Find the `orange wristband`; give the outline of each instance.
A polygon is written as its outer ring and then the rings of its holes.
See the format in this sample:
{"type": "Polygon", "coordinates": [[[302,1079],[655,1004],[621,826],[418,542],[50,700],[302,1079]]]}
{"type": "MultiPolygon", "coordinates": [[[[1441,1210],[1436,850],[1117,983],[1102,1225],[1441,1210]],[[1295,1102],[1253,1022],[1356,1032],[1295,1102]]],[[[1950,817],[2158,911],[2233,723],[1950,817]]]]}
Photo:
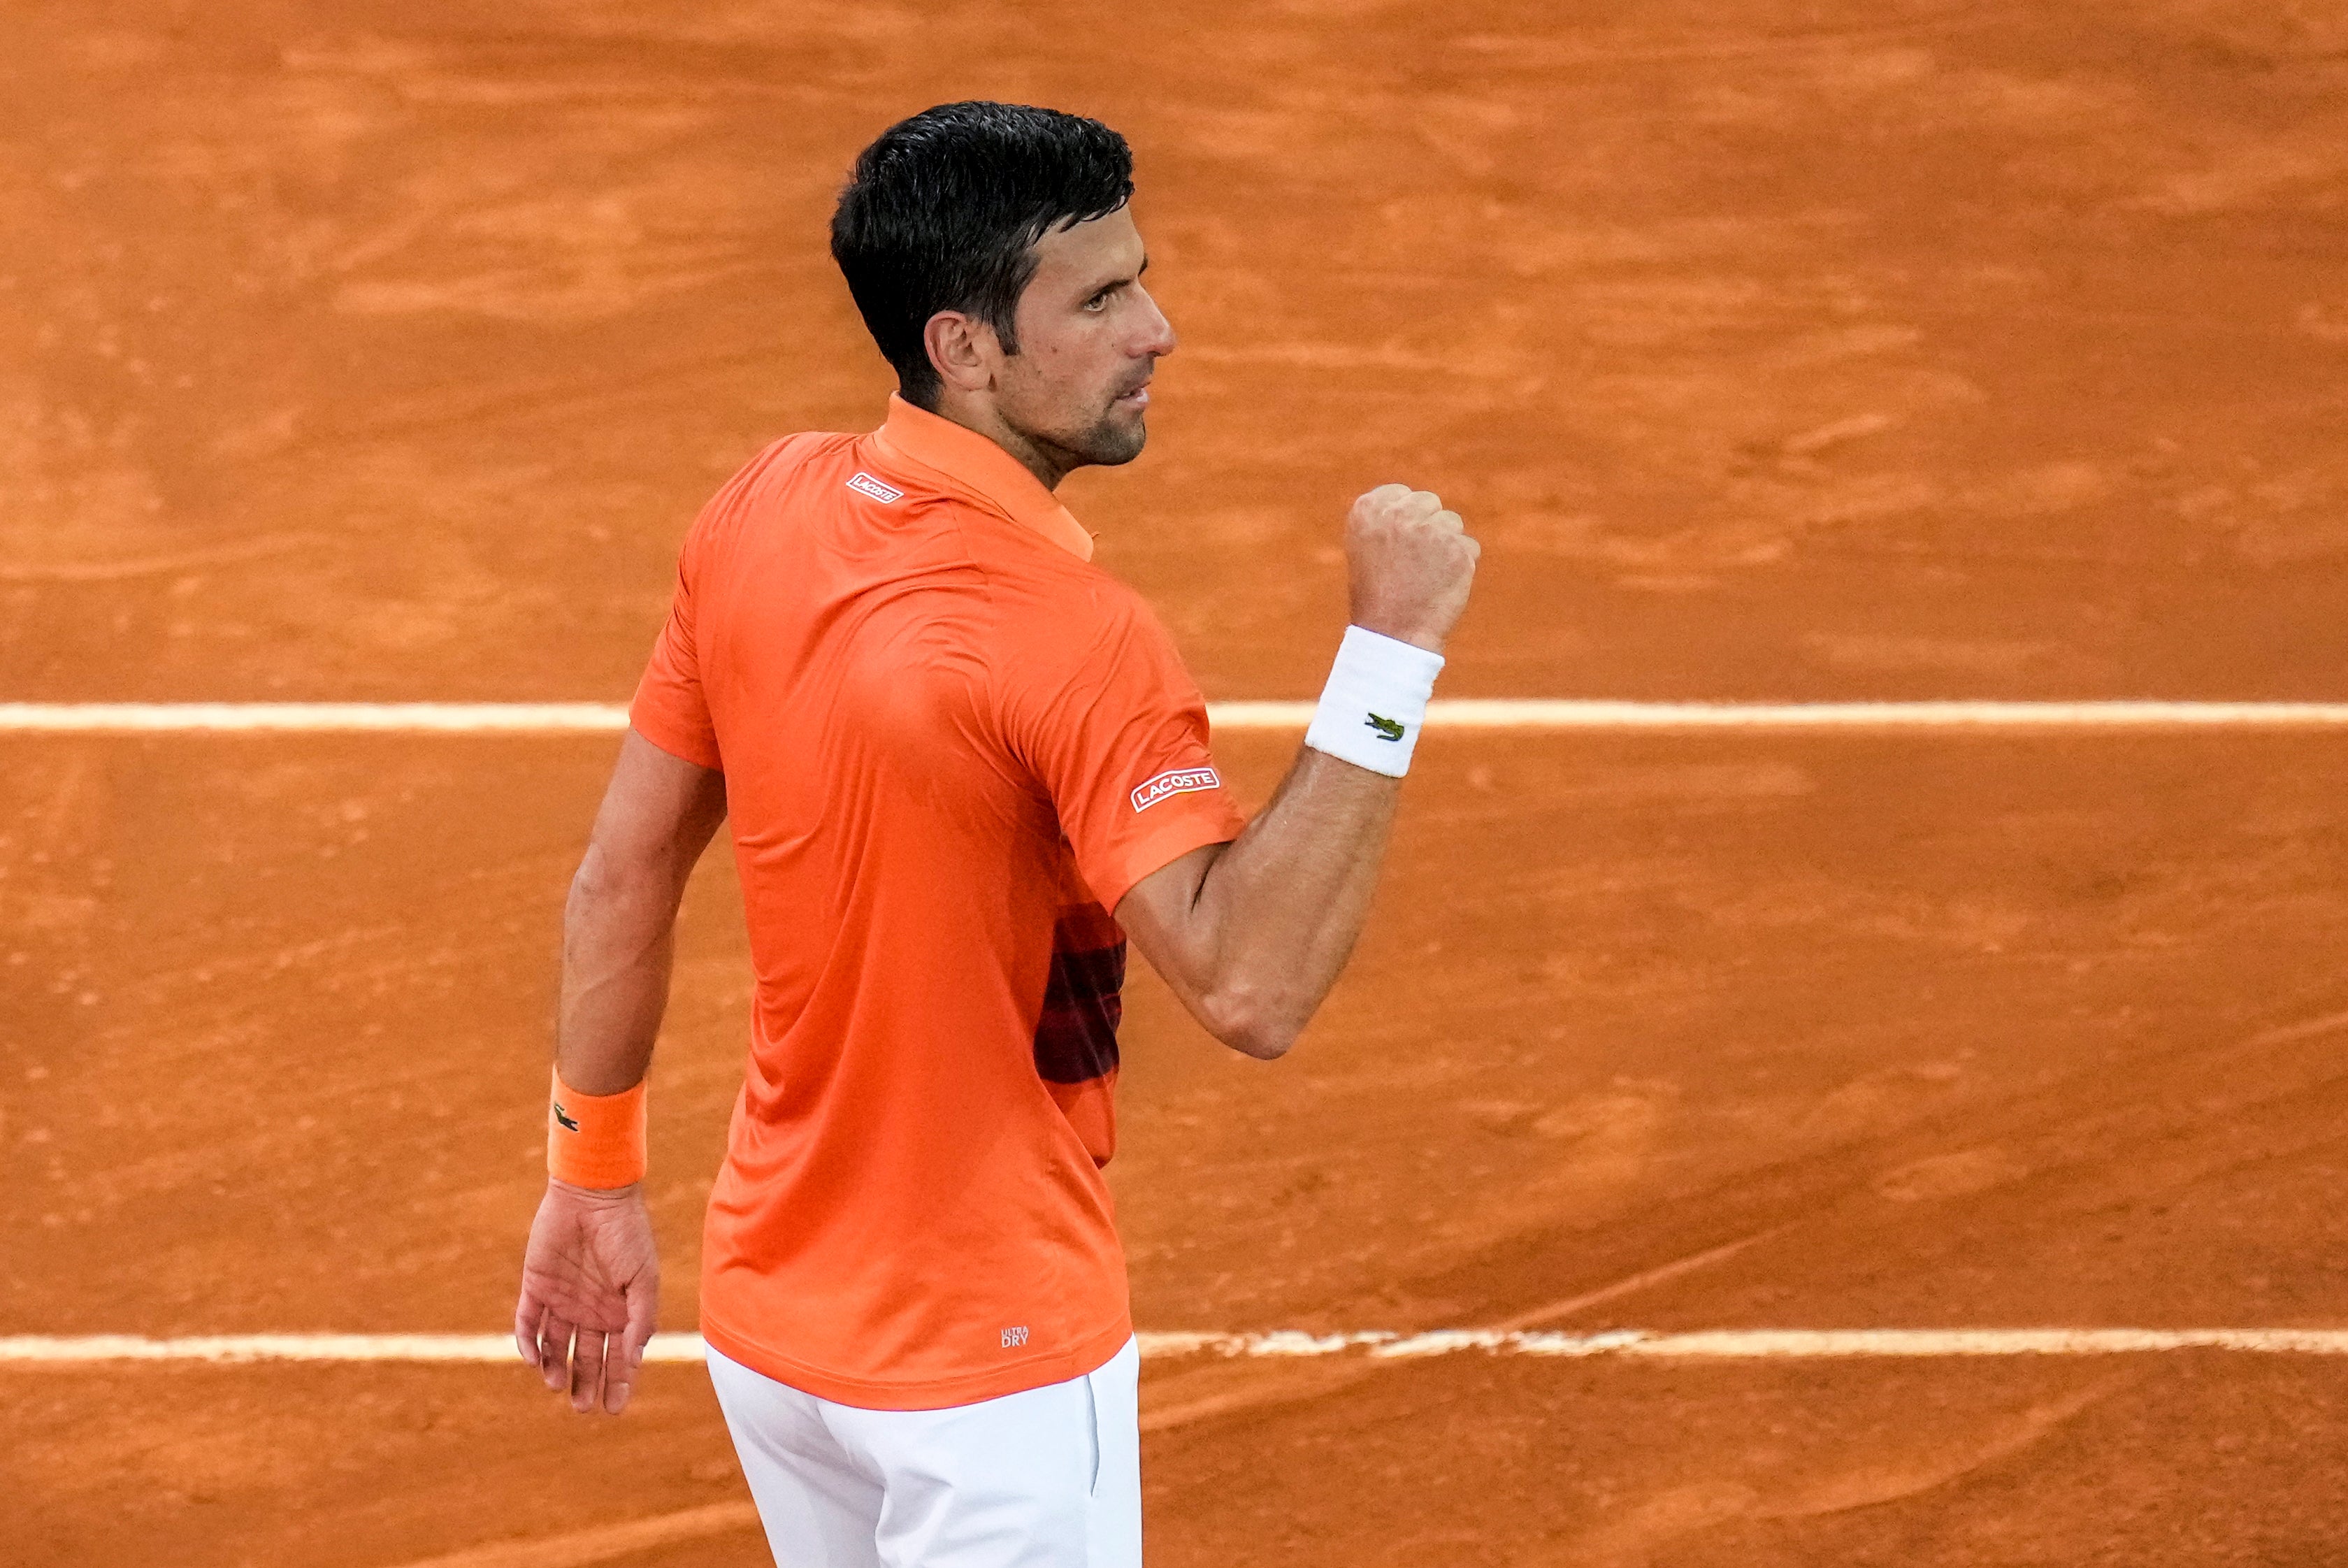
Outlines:
{"type": "Polygon", "coordinates": [[[620,1093],[600,1096],[584,1095],[563,1085],[558,1072],[553,1076],[548,1125],[548,1171],[555,1180],[588,1189],[616,1189],[642,1180],[646,1171],[646,1092],[644,1081],[620,1093]]]}

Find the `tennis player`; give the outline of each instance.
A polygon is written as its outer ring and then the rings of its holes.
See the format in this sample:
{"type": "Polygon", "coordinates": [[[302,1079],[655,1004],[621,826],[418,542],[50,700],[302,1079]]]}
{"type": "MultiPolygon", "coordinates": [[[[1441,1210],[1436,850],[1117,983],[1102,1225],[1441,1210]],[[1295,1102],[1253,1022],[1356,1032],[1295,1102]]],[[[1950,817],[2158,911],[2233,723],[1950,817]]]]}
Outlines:
{"type": "Polygon", "coordinates": [[[659,1272],[643,1191],[645,1076],[668,990],[674,921],[690,869],[729,816],[757,979],[747,1075],[706,1217],[700,1310],[710,1373],[777,1561],[792,1568],[1133,1568],[1141,1562],[1136,1345],[1107,1186],[1127,934],[1213,1036],[1259,1059],[1284,1054],[1334,984],[1361,929],[1447,635],[1464,610],[1478,549],[1434,495],[1388,483],[1360,498],[1344,521],[1352,614],[1303,748],[1268,808],[1243,821],[1210,758],[1205,707],[1162,627],[1135,593],[1090,563],[1092,539],[1053,494],[1071,469],[1129,462],[1143,449],[1153,366],[1177,342],[1147,287],[1127,143],[1101,123],[1041,108],[969,101],[930,109],[890,129],[860,156],[832,220],[831,250],[899,387],[877,431],[791,436],[763,451],[705,508],[683,547],[676,592],[569,901],[549,1139],[551,1180],[530,1235],[515,1327],[521,1354],[581,1411],[624,1408],[654,1323],[659,1272]]]}

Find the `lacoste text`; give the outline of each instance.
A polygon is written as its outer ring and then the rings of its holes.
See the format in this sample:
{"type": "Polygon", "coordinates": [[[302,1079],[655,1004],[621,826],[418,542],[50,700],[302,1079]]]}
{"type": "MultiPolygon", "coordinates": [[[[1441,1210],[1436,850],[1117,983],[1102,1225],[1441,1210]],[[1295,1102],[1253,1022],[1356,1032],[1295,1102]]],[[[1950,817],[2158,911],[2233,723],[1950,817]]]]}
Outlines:
{"type": "Polygon", "coordinates": [[[884,503],[894,502],[901,499],[903,492],[860,470],[846,481],[847,487],[871,499],[884,503]]]}
{"type": "Polygon", "coordinates": [[[1132,789],[1131,798],[1133,809],[1138,813],[1171,795],[1216,788],[1220,783],[1219,775],[1211,767],[1169,770],[1155,777],[1132,789]]]}

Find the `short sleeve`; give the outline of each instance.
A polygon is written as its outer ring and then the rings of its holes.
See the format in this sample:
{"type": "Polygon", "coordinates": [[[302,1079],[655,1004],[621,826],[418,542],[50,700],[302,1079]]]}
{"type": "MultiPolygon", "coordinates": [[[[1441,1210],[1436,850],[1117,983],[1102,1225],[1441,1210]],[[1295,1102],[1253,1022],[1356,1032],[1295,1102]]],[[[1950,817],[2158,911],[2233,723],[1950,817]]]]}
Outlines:
{"type": "Polygon", "coordinates": [[[690,539],[681,557],[672,607],[630,707],[630,727],[664,750],[706,769],[722,770],[720,752],[703,686],[697,644],[693,588],[695,542],[690,539]]]}
{"type": "Polygon", "coordinates": [[[1134,884],[1194,849],[1235,839],[1245,824],[1210,758],[1206,706],[1163,628],[1137,599],[1113,614],[1059,689],[1039,696],[1015,740],[1052,799],[1081,875],[1101,906],[1112,912],[1134,884]]]}

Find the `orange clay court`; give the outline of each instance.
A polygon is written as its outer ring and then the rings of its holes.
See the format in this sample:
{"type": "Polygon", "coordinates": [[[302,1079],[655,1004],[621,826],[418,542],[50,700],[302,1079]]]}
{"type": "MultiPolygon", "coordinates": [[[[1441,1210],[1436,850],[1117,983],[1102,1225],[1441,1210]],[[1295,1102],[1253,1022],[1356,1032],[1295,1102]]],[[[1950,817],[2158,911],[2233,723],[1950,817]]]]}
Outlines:
{"type": "MultiPolygon", "coordinates": [[[[937,100],[995,96],[1097,114],[1133,140],[1153,287],[1184,339],[1160,368],[1148,455],[1065,487],[1107,565],[1157,606],[1210,700],[1312,697],[1343,625],[1343,507],[1390,477],[1441,490],[1487,547],[1440,698],[2348,700],[2348,18],[2322,0],[1373,5],[401,4],[20,4],[0,33],[0,701],[623,701],[644,666],[693,512],[756,449],[788,431],[871,429],[890,386],[822,247],[848,160],[883,125],[937,100]]],[[[2348,1328],[2348,729],[2197,729],[1429,733],[1364,948],[1297,1053],[1268,1068],[1211,1044],[1144,970],[1129,992],[1114,1188],[1146,1332],[2348,1328]]],[[[536,1197],[560,906],[614,748],[613,735],[0,735],[0,1336],[502,1333],[536,1197]]],[[[1151,1561],[1161,1568],[1694,1568],[2329,1564],[2348,1553],[2348,1361],[2299,1351],[1796,1357],[1370,1354],[1152,1356],[1142,1384],[1151,1561]]],[[[518,1364],[74,1362],[0,1359],[0,1561],[51,1568],[716,1568],[765,1559],[705,1375],[657,1364],[620,1420],[576,1419],[518,1364]]],[[[729,858],[713,853],[692,891],[651,1104],[667,1330],[692,1331],[699,1217],[741,1067],[749,980],[729,858]]],[[[1252,807],[1293,754],[1294,732],[1230,729],[1216,756],[1252,807]]]]}

